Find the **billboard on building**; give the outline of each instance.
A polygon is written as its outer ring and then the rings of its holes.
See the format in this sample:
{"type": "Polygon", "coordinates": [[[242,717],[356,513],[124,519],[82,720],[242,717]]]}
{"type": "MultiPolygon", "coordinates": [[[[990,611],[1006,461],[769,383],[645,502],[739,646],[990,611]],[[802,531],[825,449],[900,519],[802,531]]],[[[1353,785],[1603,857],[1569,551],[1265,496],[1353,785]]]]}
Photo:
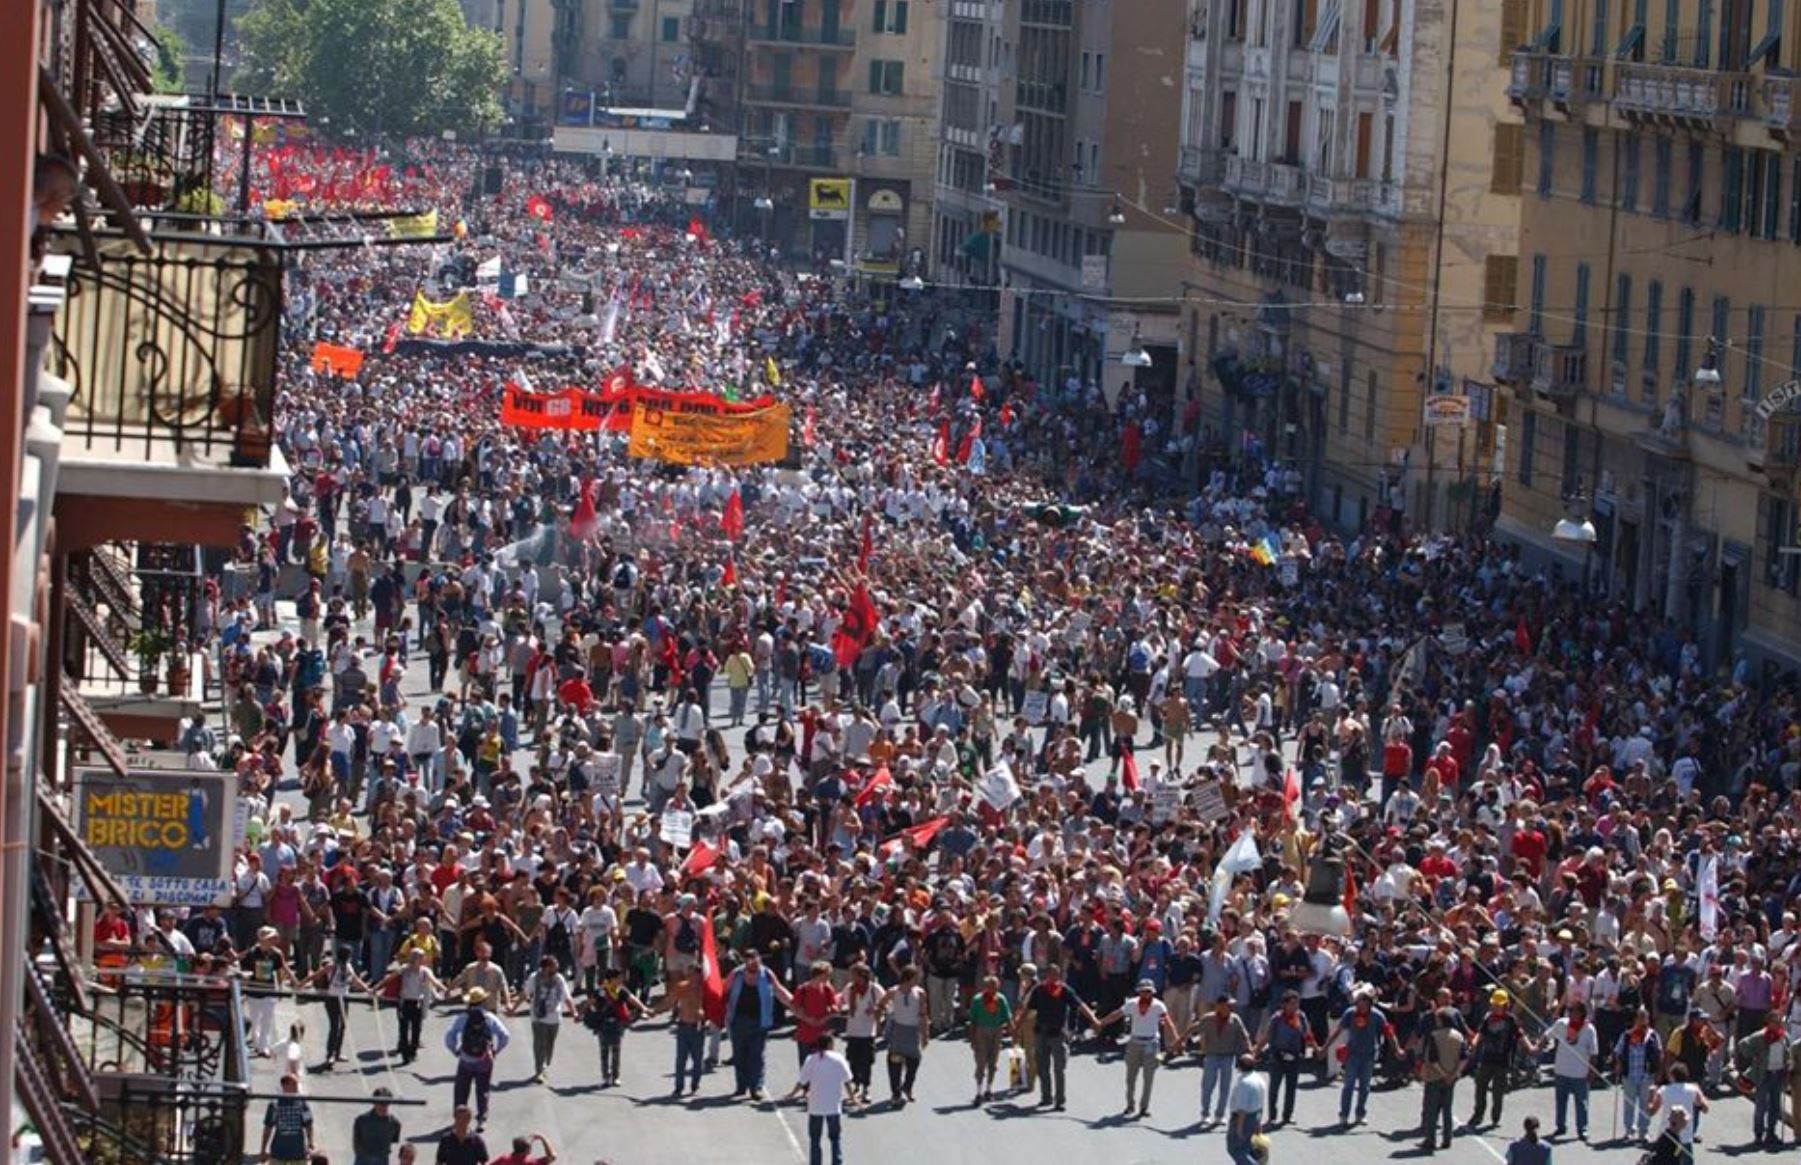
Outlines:
{"type": "Polygon", "coordinates": [[[73,775],[74,825],[80,837],[135,903],[167,905],[204,905],[228,891],[238,830],[235,774],[187,770],[133,770],[125,779],[103,768],[77,768],[73,775]]]}
{"type": "Polygon", "coordinates": [[[815,178],[810,180],[809,191],[809,213],[811,219],[819,221],[843,221],[849,219],[851,210],[851,180],[842,178],[815,178]]]}

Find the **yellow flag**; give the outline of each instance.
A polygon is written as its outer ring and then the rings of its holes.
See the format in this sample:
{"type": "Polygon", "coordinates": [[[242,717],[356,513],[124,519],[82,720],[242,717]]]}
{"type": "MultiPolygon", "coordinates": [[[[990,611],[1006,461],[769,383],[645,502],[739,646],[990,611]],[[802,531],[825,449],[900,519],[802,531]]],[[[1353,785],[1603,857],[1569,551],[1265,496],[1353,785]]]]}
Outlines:
{"type": "Polygon", "coordinates": [[[781,378],[779,370],[772,356],[766,356],[766,366],[765,371],[766,379],[770,385],[779,387],[781,383],[781,378]]]}
{"type": "Polygon", "coordinates": [[[407,333],[416,335],[424,332],[433,324],[432,305],[420,292],[416,292],[410,311],[406,327],[407,333]]]}
{"type": "Polygon", "coordinates": [[[438,234],[438,214],[435,209],[424,213],[414,215],[397,217],[389,220],[389,235],[393,238],[429,238],[438,234]]]}
{"type": "Polygon", "coordinates": [[[748,413],[725,415],[693,413],[641,405],[633,411],[628,449],[629,456],[680,465],[753,465],[779,462],[787,456],[791,414],[787,405],[778,405],[748,413]]]}
{"type": "Polygon", "coordinates": [[[472,304],[466,291],[462,291],[450,301],[442,306],[443,311],[442,320],[443,332],[447,337],[459,338],[470,333],[473,329],[473,317],[472,304]]]}
{"type": "Polygon", "coordinates": [[[421,292],[416,292],[407,323],[407,331],[415,336],[435,329],[448,338],[459,338],[473,331],[473,305],[466,291],[461,291],[450,301],[440,303],[427,300],[421,292]]]}

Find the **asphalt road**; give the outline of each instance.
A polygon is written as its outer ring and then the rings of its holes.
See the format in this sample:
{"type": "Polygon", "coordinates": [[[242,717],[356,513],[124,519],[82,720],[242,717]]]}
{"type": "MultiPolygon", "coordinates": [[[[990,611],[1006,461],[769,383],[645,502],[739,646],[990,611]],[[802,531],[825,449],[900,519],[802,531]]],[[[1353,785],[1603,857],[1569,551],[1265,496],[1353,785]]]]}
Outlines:
{"type": "MultiPolygon", "coordinates": [[[[675,1041],[662,1018],[638,1024],[625,1036],[620,1087],[600,1089],[596,1040],[578,1025],[566,1022],[548,1080],[533,1085],[529,1022],[524,1016],[507,1020],[514,1041],[497,1061],[487,1143],[494,1156],[510,1151],[511,1137],[542,1132],[570,1165],[694,1165],[807,1161],[807,1121],[801,1104],[731,1102],[732,1072],[725,1064],[708,1072],[697,1097],[670,1100],[675,1041]]],[[[877,1105],[844,1121],[845,1160],[852,1162],[956,1162],[979,1157],[989,1162],[1126,1165],[1184,1161],[1227,1163],[1223,1129],[1198,1127],[1201,1071],[1193,1058],[1160,1071],[1149,1118],[1123,1117],[1124,1067],[1083,1050],[1069,1062],[1067,1111],[1040,1111],[1032,1094],[974,1105],[973,1063],[966,1042],[935,1041],[927,1050],[915,1091],[919,1102],[899,1111],[888,1106],[883,1064],[875,1065],[877,1105]]],[[[422,1162],[433,1162],[437,1139],[450,1125],[453,1061],[442,1040],[455,1010],[440,1008],[427,1017],[421,1059],[403,1069],[386,1054],[396,1044],[396,1013],[358,1003],[350,1014],[345,1061],[334,1072],[309,1074],[304,1090],[315,1099],[316,1143],[335,1165],[350,1165],[350,1124],[379,1085],[421,1105],[394,1109],[422,1162]]],[[[1372,1092],[1367,1123],[1349,1130],[1337,1126],[1337,1086],[1303,1086],[1294,1125],[1271,1133],[1273,1163],[1329,1155],[1351,1162],[1428,1159],[1419,1149],[1420,1089],[1372,1092]]],[[[1468,1165],[1502,1163],[1525,1115],[1538,1115],[1547,1134],[1554,1124],[1552,1091],[1546,1087],[1510,1097],[1504,1126],[1461,1136],[1430,1159],[1468,1165]]],[[[1793,1146],[1778,1152],[1742,1149],[1752,1139],[1749,1101],[1721,1099],[1703,1123],[1698,1159],[1796,1160],[1793,1146]]],[[[1615,1094],[1598,1090],[1592,1101],[1590,1141],[1558,1143],[1555,1165],[1638,1161],[1638,1148],[1609,1140],[1615,1094]]],[[[283,1000],[279,1008],[283,1029],[296,1016],[305,1023],[309,1064],[321,1057],[326,1023],[320,1005],[283,1000]]],[[[778,1097],[793,1084],[797,1063],[791,1038],[777,1037],[768,1049],[768,1089],[778,1097]]],[[[428,697],[424,658],[416,656],[402,689],[416,703],[428,697]]],[[[276,1061],[254,1061],[258,1092],[276,1092],[276,1061]]],[[[1459,1122],[1471,1114],[1473,1086],[1460,1083],[1453,1109],[1459,1122]]],[[[252,1104],[249,1145],[260,1137],[262,1105],[252,1104]]],[[[713,715],[724,717],[724,688],[715,684],[713,715]]]]}

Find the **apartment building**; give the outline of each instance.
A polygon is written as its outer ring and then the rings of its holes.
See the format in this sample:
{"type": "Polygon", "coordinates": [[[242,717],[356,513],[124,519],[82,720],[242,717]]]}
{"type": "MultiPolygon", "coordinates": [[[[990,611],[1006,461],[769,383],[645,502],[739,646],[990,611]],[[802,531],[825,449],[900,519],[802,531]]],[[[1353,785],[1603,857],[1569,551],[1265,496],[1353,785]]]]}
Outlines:
{"type": "Polygon", "coordinates": [[[997,288],[1000,278],[999,256],[1003,201],[995,185],[1006,180],[1007,147],[1014,143],[1014,86],[1003,81],[1003,66],[1010,58],[1007,9],[1018,9],[1018,0],[953,0],[943,5],[942,98],[940,118],[932,247],[933,269],[940,285],[997,288]]]}
{"type": "Polygon", "coordinates": [[[1489,361],[1493,335],[1512,326],[1518,231],[1519,127],[1505,96],[1507,53],[1514,43],[1498,6],[1448,0],[1222,0],[1195,6],[1183,34],[1188,49],[1178,177],[1192,225],[1184,311],[1184,384],[1199,395],[1210,438],[1222,456],[1272,456],[1299,473],[1307,500],[1329,523],[1349,527],[1392,516],[1414,529],[1467,527],[1493,508],[1497,397],[1489,361]]]}
{"type": "Polygon", "coordinates": [[[571,120],[564,110],[565,93],[574,94],[580,110],[586,101],[601,107],[644,109],[685,109],[694,83],[688,31],[695,0],[460,0],[465,17],[472,26],[489,29],[500,35],[510,78],[505,98],[514,134],[533,140],[548,137],[552,125],[571,120]]]}
{"type": "Polygon", "coordinates": [[[930,231],[937,143],[938,0],[716,0],[703,0],[693,52],[702,74],[701,108],[737,131],[739,147],[734,185],[740,228],[762,234],[791,255],[843,261],[859,277],[891,281],[917,250],[921,262],[930,231]]]}
{"type": "Polygon", "coordinates": [[[1676,0],[1653,6],[1642,0],[1521,0],[1506,9],[1516,35],[1507,92],[1524,115],[1520,315],[1495,352],[1496,372],[1513,386],[1500,532],[1546,561],[1586,575],[1595,591],[1655,612],[1694,636],[1712,662],[1742,650],[1754,661],[1801,662],[1801,557],[1795,555],[1801,430],[1794,400],[1801,349],[1801,152],[1796,136],[1801,45],[1783,33],[1801,21],[1801,9],[1788,0],[1676,0]]]}
{"type": "Polygon", "coordinates": [[[1095,384],[1112,396],[1124,383],[1139,383],[1165,399],[1172,391],[1177,361],[1182,228],[1172,206],[1181,84],[1182,6],[1118,1],[1010,0],[1001,6],[999,43],[989,53],[1012,97],[1011,112],[1000,102],[988,131],[987,183],[999,201],[1000,276],[999,348],[1003,356],[1017,358],[1042,385],[1095,384]]]}

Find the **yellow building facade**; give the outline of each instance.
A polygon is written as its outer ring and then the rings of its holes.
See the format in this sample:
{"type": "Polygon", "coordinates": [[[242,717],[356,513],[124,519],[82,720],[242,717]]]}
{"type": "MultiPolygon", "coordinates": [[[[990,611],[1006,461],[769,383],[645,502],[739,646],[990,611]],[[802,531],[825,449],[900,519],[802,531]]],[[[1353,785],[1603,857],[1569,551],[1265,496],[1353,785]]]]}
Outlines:
{"type": "Polygon", "coordinates": [[[1727,662],[1741,650],[1754,664],[1801,659],[1801,559],[1789,552],[1797,543],[1795,378],[1801,351],[1801,154],[1794,131],[1801,5],[1789,0],[1635,0],[1521,0],[1505,12],[1516,42],[1507,89],[1524,118],[1517,329],[1498,341],[1494,371],[1512,386],[1500,533],[1545,561],[1585,574],[1595,592],[1652,612],[1693,635],[1710,662],[1727,662]]]}

